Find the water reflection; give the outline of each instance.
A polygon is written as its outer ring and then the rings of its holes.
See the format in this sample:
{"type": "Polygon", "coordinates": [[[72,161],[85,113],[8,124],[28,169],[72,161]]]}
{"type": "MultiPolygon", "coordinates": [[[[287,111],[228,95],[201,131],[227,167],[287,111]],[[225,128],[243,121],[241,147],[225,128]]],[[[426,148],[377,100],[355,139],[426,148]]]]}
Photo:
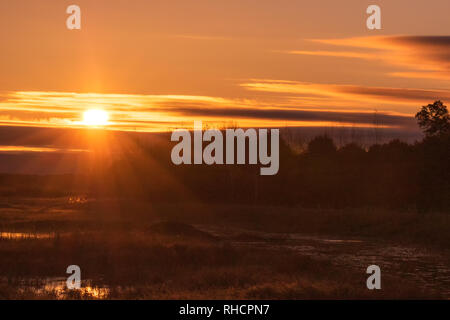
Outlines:
{"type": "Polygon", "coordinates": [[[371,241],[367,239],[341,239],[333,237],[323,237],[306,235],[298,233],[269,233],[257,231],[251,231],[252,237],[247,239],[236,235],[249,234],[248,230],[236,228],[213,227],[205,225],[195,225],[199,229],[212,234],[218,237],[231,239],[236,246],[269,248],[274,250],[287,249],[303,255],[330,261],[338,267],[353,268],[364,270],[368,265],[375,264],[382,266],[385,272],[396,275],[402,278],[412,280],[429,290],[439,292],[444,295],[450,297],[450,262],[447,256],[440,252],[429,251],[424,248],[398,245],[385,241],[371,241]]]}
{"type": "Polygon", "coordinates": [[[40,233],[20,232],[0,232],[0,239],[6,239],[10,240],[17,239],[21,240],[24,239],[47,239],[52,238],[56,236],[54,233],[40,233]]]}
{"type": "Polygon", "coordinates": [[[82,281],[81,288],[72,290],[67,288],[66,282],[66,278],[60,278],[57,277],[53,278],[48,278],[44,280],[40,281],[41,285],[36,285],[32,286],[25,283],[23,286],[23,290],[29,290],[33,291],[36,295],[43,296],[53,296],[57,299],[79,298],[92,299],[106,299],[110,293],[110,289],[106,287],[93,286],[90,280],[86,280],[82,281]]]}

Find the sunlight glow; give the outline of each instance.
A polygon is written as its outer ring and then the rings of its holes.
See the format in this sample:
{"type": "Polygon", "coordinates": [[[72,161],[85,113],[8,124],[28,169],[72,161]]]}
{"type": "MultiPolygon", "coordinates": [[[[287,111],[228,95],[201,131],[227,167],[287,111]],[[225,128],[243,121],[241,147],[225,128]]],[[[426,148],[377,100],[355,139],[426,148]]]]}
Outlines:
{"type": "Polygon", "coordinates": [[[373,87],[263,79],[249,79],[239,85],[252,92],[281,93],[286,94],[285,98],[270,98],[266,101],[254,99],[224,98],[211,96],[124,94],[18,91],[0,95],[0,126],[52,127],[57,128],[98,128],[119,131],[148,132],[169,132],[175,129],[192,127],[192,123],[200,117],[206,122],[220,128],[239,126],[248,128],[313,127],[355,127],[373,127],[373,106],[376,102],[382,115],[392,119],[391,123],[384,123],[383,126],[395,128],[416,126],[413,121],[407,122],[407,118],[412,119],[413,111],[430,96],[450,100],[450,93],[441,89],[424,89],[373,87]]]}
{"type": "Polygon", "coordinates": [[[107,112],[103,110],[97,109],[91,109],[86,111],[85,111],[83,115],[83,123],[84,125],[93,126],[104,126],[108,124],[108,121],[109,117],[107,112]]]}

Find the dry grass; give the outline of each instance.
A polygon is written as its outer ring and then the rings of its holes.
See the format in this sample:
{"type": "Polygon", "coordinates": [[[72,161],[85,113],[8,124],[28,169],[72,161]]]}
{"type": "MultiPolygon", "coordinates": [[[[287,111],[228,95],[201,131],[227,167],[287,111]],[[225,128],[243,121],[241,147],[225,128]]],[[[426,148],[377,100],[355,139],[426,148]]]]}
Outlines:
{"type": "MultiPolygon", "coordinates": [[[[391,238],[441,248],[448,238],[448,215],[422,216],[414,214],[397,214],[365,210],[344,212],[308,210],[295,208],[271,208],[240,206],[174,205],[154,205],[138,202],[130,204],[107,201],[75,205],[59,200],[40,200],[3,204],[0,213],[2,231],[57,232],[57,236],[46,239],[0,239],[0,299],[54,299],[61,296],[51,290],[40,290],[43,279],[51,277],[66,277],[65,271],[68,265],[75,264],[82,268],[82,279],[89,279],[92,287],[109,287],[109,292],[101,298],[120,299],[280,299],[441,298],[438,293],[423,290],[411,280],[385,275],[382,291],[368,291],[365,286],[366,275],[364,270],[353,268],[337,268],[333,261],[304,255],[286,249],[237,246],[232,242],[207,235],[182,223],[233,226],[269,232],[294,232],[338,234],[391,238]],[[178,221],[174,224],[154,224],[162,219],[178,221]]],[[[63,293],[65,299],[90,299],[96,297],[88,292],[72,291],[63,293]]],[[[252,242],[257,237],[240,240],[252,242]]]]}
{"type": "MultiPolygon", "coordinates": [[[[112,288],[106,298],[155,299],[193,299],[291,299],[330,298],[334,299],[353,298],[400,298],[439,297],[428,292],[424,292],[401,280],[385,281],[395,287],[386,286],[382,293],[368,291],[365,287],[365,274],[358,270],[339,270],[330,262],[305,257],[286,250],[277,250],[238,248],[223,244],[197,242],[186,239],[129,234],[85,233],[44,240],[12,240],[0,242],[0,254],[3,258],[0,263],[0,274],[5,278],[9,279],[9,283],[0,285],[0,298],[39,298],[50,299],[55,297],[56,293],[50,291],[33,293],[32,289],[23,291],[24,284],[23,279],[41,279],[49,277],[64,277],[65,268],[72,263],[82,266],[82,277],[91,279],[93,286],[112,288]]],[[[71,292],[65,298],[93,298],[71,292]]],[[[30,287],[39,287],[35,282],[30,287]]]]}

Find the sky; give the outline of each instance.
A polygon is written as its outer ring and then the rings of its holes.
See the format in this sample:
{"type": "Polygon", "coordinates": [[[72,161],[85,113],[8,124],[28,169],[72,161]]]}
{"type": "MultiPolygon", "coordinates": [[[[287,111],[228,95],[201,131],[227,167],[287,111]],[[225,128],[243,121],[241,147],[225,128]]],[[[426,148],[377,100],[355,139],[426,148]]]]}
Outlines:
{"type": "Polygon", "coordinates": [[[220,126],[232,124],[248,127],[328,127],[372,127],[376,116],[378,126],[408,130],[417,129],[412,117],[421,106],[437,100],[450,101],[450,0],[385,1],[343,0],[292,1],[244,0],[171,0],[69,0],[0,0],[0,126],[72,128],[82,127],[83,112],[90,109],[104,109],[110,114],[107,129],[131,131],[164,131],[192,125],[194,119],[220,126]],[[366,26],[366,9],[371,3],[381,7],[382,30],[368,30],[366,26]],[[81,30],[67,30],[66,25],[66,8],[73,3],[81,7],[81,30]]]}

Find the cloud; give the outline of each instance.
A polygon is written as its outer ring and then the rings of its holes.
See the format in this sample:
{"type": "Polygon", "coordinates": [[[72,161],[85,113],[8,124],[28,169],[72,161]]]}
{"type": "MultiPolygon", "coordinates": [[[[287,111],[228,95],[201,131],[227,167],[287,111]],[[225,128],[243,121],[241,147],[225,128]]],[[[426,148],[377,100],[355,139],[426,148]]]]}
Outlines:
{"type": "MultiPolygon", "coordinates": [[[[243,84],[247,89],[270,92],[284,92],[290,94],[285,97],[277,97],[273,100],[227,99],[219,97],[176,95],[152,95],[73,93],[57,92],[13,92],[8,95],[4,102],[0,102],[0,125],[17,126],[65,128],[77,128],[84,127],[81,121],[82,112],[88,108],[103,108],[110,113],[110,124],[107,129],[130,131],[164,131],[186,125],[190,126],[196,120],[219,124],[234,122],[242,126],[263,127],[294,126],[373,126],[373,108],[358,109],[356,103],[345,106],[345,102],[359,96],[385,97],[389,100],[396,98],[403,101],[406,92],[409,99],[423,98],[428,101],[433,92],[380,88],[369,88],[354,86],[327,85],[284,81],[254,80],[254,82],[243,84]]],[[[408,127],[412,125],[411,114],[395,114],[380,110],[379,117],[384,126],[399,127],[408,127]]]]}
{"type": "Polygon", "coordinates": [[[179,111],[183,114],[197,117],[208,116],[228,118],[231,117],[270,120],[313,122],[324,122],[333,123],[352,124],[356,126],[360,126],[373,125],[376,117],[377,122],[383,126],[400,127],[411,127],[415,126],[414,117],[397,115],[369,112],[353,112],[319,111],[307,110],[285,109],[266,109],[244,108],[212,108],[208,109],[202,108],[180,108],[179,111]]]}
{"type": "Polygon", "coordinates": [[[304,55],[319,56],[338,57],[351,58],[368,59],[366,60],[373,59],[378,59],[378,56],[376,54],[368,53],[357,52],[347,51],[308,51],[296,50],[292,50],[291,51],[287,51],[285,52],[291,54],[304,55]]]}
{"type": "Polygon", "coordinates": [[[360,50],[358,51],[327,50],[307,51],[290,50],[285,52],[291,54],[306,55],[327,56],[357,59],[376,60],[395,66],[405,68],[410,70],[403,72],[395,72],[388,74],[392,76],[410,78],[419,78],[441,80],[450,80],[450,36],[401,36],[384,36],[360,37],[337,39],[316,39],[310,40],[316,43],[342,48],[352,48],[360,50]]]}
{"type": "Polygon", "coordinates": [[[392,104],[418,105],[427,101],[442,100],[450,100],[450,92],[446,90],[433,90],[409,88],[367,87],[369,86],[353,85],[323,84],[304,82],[273,80],[264,80],[252,79],[252,81],[242,84],[242,86],[250,90],[291,94],[307,94],[357,102],[357,101],[369,103],[379,101],[392,104]]]}

